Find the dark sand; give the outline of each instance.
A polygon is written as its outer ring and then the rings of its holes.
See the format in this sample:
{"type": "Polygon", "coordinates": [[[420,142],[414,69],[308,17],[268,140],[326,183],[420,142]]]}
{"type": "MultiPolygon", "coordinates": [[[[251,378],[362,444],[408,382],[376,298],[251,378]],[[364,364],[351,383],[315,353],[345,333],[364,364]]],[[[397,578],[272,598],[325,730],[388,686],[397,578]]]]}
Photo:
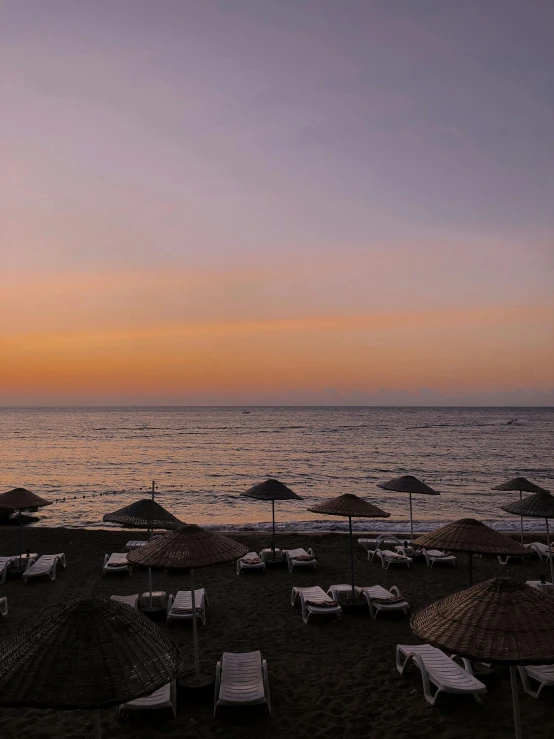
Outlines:
{"type": "MultiPolygon", "coordinates": [[[[485,679],[489,690],[482,707],[466,696],[442,696],[434,708],[424,700],[419,672],[411,668],[403,678],[395,670],[396,643],[417,643],[410,631],[407,617],[379,616],[377,622],[369,618],[367,607],[345,615],[342,623],[320,618],[304,626],[299,609],[290,606],[291,586],[329,585],[349,581],[348,537],[336,534],[307,536],[286,534],[277,537],[281,547],[313,546],[319,561],[318,570],[289,574],[286,567],[236,576],[234,563],[196,571],[196,585],[207,587],[210,603],[206,627],[199,628],[202,669],[212,672],[223,651],[261,650],[268,663],[273,715],[270,719],[262,706],[246,709],[224,708],[212,719],[213,695],[195,699],[179,693],[177,718],[173,720],[167,712],[140,713],[119,725],[116,708],[101,712],[104,737],[142,739],[194,737],[311,738],[364,737],[457,738],[513,735],[511,692],[506,669],[485,679]]],[[[0,637],[6,637],[33,623],[44,608],[91,595],[129,594],[146,591],[147,571],[135,567],[132,577],[124,575],[100,576],[104,552],[122,551],[127,539],[144,538],[143,532],[29,529],[24,532],[24,546],[40,553],[66,552],[69,567],[53,582],[45,578],[25,586],[19,579],[8,578],[0,593],[8,597],[10,615],[0,620],[0,637]]],[[[399,567],[384,571],[378,563],[368,563],[361,548],[356,549],[356,584],[398,585],[416,610],[467,585],[467,559],[459,555],[459,568],[435,566],[432,570],[417,562],[411,570],[399,567]]],[[[92,713],[75,711],[66,712],[0,708],[0,739],[84,738],[93,736],[92,713]]],[[[553,689],[546,689],[538,701],[520,691],[521,710],[524,735],[548,739],[554,735],[553,689]]],[[[537,578],[548,569],[537,562],[499,566],[495,558],[474,559],[474,581],[508,575],[524,580],[537,578]]],[[[188,575],[154,571],[154,588],[174,593],[179,589],[190,589],[188,575]]],[[[192,661],[192,629],[190,624],[173,624],[167,632],[178,643],[186,660],[192,661]]],[[[2,555],[16,553],[17,530],[0,529],[2,555]]],[[[242,537],[252,551],[268,543],[266,536],[249,534],[242,537]]]]}

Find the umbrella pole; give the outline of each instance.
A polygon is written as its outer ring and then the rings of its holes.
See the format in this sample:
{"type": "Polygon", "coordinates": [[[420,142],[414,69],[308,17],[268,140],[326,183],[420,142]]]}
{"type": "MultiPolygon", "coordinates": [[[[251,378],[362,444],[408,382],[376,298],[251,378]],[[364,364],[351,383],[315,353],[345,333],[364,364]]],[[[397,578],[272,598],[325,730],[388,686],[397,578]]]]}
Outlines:
{"type": "Polygon", "coordinates": [[[191,585],[191,601],[192,609],[193,631],[194,653],[195,674],[197,678],[199,678],[200,672],[199,664],[198,641],[195,595],[195,588],[194,569],[190,569],[191,585]]]}
{"type": "Polygon", "coordinates": [[[473,575],[472,556],[473,552],[469,552],[468,555],[468,567],[469,585],[471,586],[473,583],[473,575]]]}
{"type": "Polygon", "coordinates": [[[554,564],[552,556],[551,542],[549,529],[548,518],[545,518],[547,538],[547,540],[549,551],[549,558],[551,578],[551,581],[554,585],[554,564]]]}
{"type": "Polygon", "coordinates": [[[412,495],[410,491],[409,495],[410,513],[410,519],[411,541],[411,545],[413,546],[414,537],[413,524],[412,500],[412,495]]]}
{"type": "MultiPolygon", "coordinates": [[[[520,516],[520,524],[521,542],[522,547],[524,543],[523,523],[523,516],[520,516]]],[[[520,489],[520,501],[522,501],[522,492],[520,489]]]]}
{"type": "Polygon", "coordinates": [[[275,516],[274,505],[275,501],[273,499],[272,501],[272,548],[273,560],[274,562],[276,557],[275,552],[275,516]]]}
{"type": "Polygon", "coordinates": [[[100,714],[97,708],[94,712],[94,733],[95,739],[101,739],[102,732],[101,729],[101,725],[100,714]]]}
{"type": "Polygon", "coordinates": [[[21,514],[22,512],[20,508],[19,510],[19,517],[18,515],[19,523],[19,559],[18,564],[21,568],[22,548],[22,529],[21,514]]]}
{"type": "Polygon", "coordinates": [[[353,602],[356,598],[355,593],[355,585],[354,564],[353,541],[352,524],[352,520],[351,516],[348,517],[349,521],[350,545],[350,556],[351,574],[352,594],[352,598],[353,602]]]}
{"type": "Polygon", "coordinates": [[[151,567],[148,567],[148,575],[149,595],[149,608],[152,609],[152,571],[151,567]]]}
{"type": "Polygon", "coordinates": [[[521,739],[522,735],[521,730],[521,722],[517,681],[516,666],[510,666],[510,677],[512,693],[514,717],[515,733],[516,739],[521,739]]]}

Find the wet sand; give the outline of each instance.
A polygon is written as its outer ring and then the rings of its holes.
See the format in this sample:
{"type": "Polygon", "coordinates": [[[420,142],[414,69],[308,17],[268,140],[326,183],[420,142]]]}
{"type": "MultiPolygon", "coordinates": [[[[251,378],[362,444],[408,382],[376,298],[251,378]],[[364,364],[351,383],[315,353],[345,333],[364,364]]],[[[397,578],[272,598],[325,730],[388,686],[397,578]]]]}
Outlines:
{"type": "MultiPolygon", "coordinates": [[[[396,643],[417,643],[404,616],[387,615],[371,620],[366,607],[345,611],[343,623],[321,618],[304,625],[298,608],[290,607],[291,586],[327,586],[349,581],[348,538],[341,534],[278,535],[278,547],[312,546],[318,558],[318,569],[291,573],[285,568],[270,568],[263,574],[252,572],[237,576],[234,563],[196,570],[196,585],[206,587],[210,602],[206,627],[199,627],[201,669],[212,673],[223,651],[261,650],[268,663],[273,717],[261,706],[246,709],[224,708],[213,718],[213,694],[195,697],[179,692],[177,719],[168,712],[139,713],[120,725],[115,708],[101,712],[103,737],[142,739],[200,737],[300,739],[372,737],[455,738],[513,736],[511,692],[507,670],[483,678],[489,690],[482,707],[466,696],[442,696],[434,708],[424,700],[419,672],[413,667],[402,678],[395,669],[396,643]]],[[[0,588],[0,596],[8,596],[10,615],[0,619],[0,639],[32,624],[43,609],[92,595],[141,593],[147,589],[147,571],[136,567],[131,575],[101,576],[103,555],[115,551],[123,551],[126,540],[145,538],[142,531],[96,531],[36,528],[23,531],[24,547],[39,553],[65,552],[69,567],[52,582],[48,579],[35,580],[26,587],[19,579],[9,578],[0,588]]],[[[398,585],[414,611],[467,585],[467,558],[460,554],[458,567],[436,566],[431,570],[418,561],[411,570],[401,567],[383,570],[379,564],[367,562],[363,549],[356,547],[356,585],[398,585]]],[[[0,708],[0,738],[5,739],[82,739],[93,736],[92,713],[77,711],[66,712],[0,708]]],[[[554,722],[553,689],[546,688],[538,701],[520,691],[523,732],[538,739],[550,739],[554,722]]],[[[502,568],[493,557],[474,560],[474,582],[496,576],[512,576],[522,580],[535,579],[549,572],[545,564],[513,562],[502,568]]],[[[174,593],[179,589],[189,589],[188,574],[154,571],[154,589],[174,593]]],[[[166,631],[179,645],[186,661],[192,662],[192,629],[189,623],[174,624],[166,631]]],[[[2,555],[16,553],[17,530],[0,529],[2,555]]],[[[268,544],[268,536],[250,533],[237,536],[255,551],[268,544]]]]}

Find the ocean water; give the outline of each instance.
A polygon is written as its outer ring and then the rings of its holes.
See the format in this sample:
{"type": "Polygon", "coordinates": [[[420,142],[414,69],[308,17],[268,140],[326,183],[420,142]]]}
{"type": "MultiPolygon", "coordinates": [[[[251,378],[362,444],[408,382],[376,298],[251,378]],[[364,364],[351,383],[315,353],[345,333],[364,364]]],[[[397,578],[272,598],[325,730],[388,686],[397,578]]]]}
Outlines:
{"type": "MultiPolygon", "coordinates": [[[[196,408],[130,408],[30,409],[0,409],[0,492],[20,485],[56,502],[39,512],[41,526],[108,528],[101,516],[149,494],[152,479],[156,484],[156,500],[184,521],[224,529],[269,527],[272,505],[238,496],[250,486],[269,477],[277,477],[304,498],[300,501],[276,502],[276,516],[279,529],[345,530],[348,521],[310,514],[306,509],[320,500],[348,492],[363,496],[392,514],[388,520],[355,521],[357,530],[409,530],[408,496],[380,490],[375,483],[404,474],[414,474],[441,492],[440,496],[414,496],[414,515],[418,531],[463,517],[475,517],[501,528],[517,528],[520,519],[500,511],[500,505],[516,499],[519,494],[491,491],[492,486],[515,476],[524,476],[549,489],[554,489],[554,409],[311,407],[196,408]]],[[[543,521],[526,520],[527,528],[542,528],[543,521]]]]}

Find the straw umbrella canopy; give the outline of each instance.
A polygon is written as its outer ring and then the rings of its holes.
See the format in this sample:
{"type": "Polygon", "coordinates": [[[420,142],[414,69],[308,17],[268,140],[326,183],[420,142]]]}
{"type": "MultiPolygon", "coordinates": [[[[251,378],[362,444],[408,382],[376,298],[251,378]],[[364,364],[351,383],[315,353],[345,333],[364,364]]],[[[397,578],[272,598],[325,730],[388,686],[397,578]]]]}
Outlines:
{"type": "Polygon", "coordinates": [[[554,585],[554,563],[552,555],[552,551],[550,533],[548,521],[549,518],[554,518],[554,496],[547,491],[542,489],[538,493],[502,507],[504,511],[526,517],[545,519],[551,576],[551,581],[554,585]]]}
{"type": "Polygon", "coordinates": [[[509,537],[496,531],[480,521],[469,518],[457,521],[443,526],[417,538],[415,544],[421,547],[443,549],[451,551],[465,552],[468,554],[469,584],[472,585],[472,554],[490,554],[510,556],[522,556],[529,553],[525,548],[509,537]]]}
{"type": "Polygon", "coordinates": [[[293,492],[292,490],[278,480],[270,478],[263,482],[253,486],[246,491],[240,494],[241,496],[264,501],[271,501],[272,505],[272,546],[273,558],[275,561],[275,500],[302,500],[302,497],[293,492]]]}
{"type": "MultiPolygon", "coordinates": [[[[493,487],[492,490],[509,491],[519,491],[520,502],[522,499],[522,492],[534,493],[545,492],[544,489],[523,477],[518,477],[501,484],[493,487]]],[[[523,516],[520,516],[520,539],[522,546],[524,541],[523,528],[523,516]]]]}
{"type": "Polygon", "coordinates": [[[410,517],[410,525],[411,537],[412,543],[414,538],[412,502],[412,494],[435,495],[441,494],[412,475],[405,475],[388,481],[383,483],[377,483],[377,486],[385,490],[389,491],[405,493],[409,493],[410,517]]]}
{"type": "Polygon", "coordinates": [[[0,706],[26,706],[67,710],[95,710],[95,736],[100,738],[100,720],[98,710],[121,704],[152,693],[175,678],[180,668],[181,657],[177,645],[141,614],[123,604],[95,597],[76,601],[63,606],[14,637],[4,640],[0,645],[0,706]]]}
{"type": "Polygon", "coordinates": [[[352,517],[361,518],[388,518],[391,514],[384,511],[377,506],[364,500],[353,494],[344,494],[332,499],[308,508],[310,512],[336,516],[344,516],[348,517],[349,523],[350,545],[351,582],[352,586],[352,600],[355,600],[355,587],[353,541],[352,522],[352,517]]]}
{"type": "Polygon", "coordinates": [[[30,509],[52,505],[52,501],[48,501],[33,493],[23,488],[16,488],[1,495],[0,496],[0,508],[15,510],[19,510],[19,564],[21,564],[22,548],[22,533],[21,514],[22,510],[30,509]]]}
{"type": "Polygon", "coordinates": [[[516,738],[521,739],[521,730],[515,665],[554,664],[554,598],[511,578],[496,578],[479,583],[465,590],[446,597],[417,612],[412,618],[410,624],[413,631],[419,638],[451,653],[455,653],[470,660],[501,663],[510,667],[516,738]]]}
{"type": "MultiPolygon", "coordinates": [[[[126,527],[147,529],[150,534],[153,529],[166,529],[171,530],[184,526],[182,522],[153,499],[142,499],[111,513],[107,514],[103,516],[103,521],[117,523],[126,527]]],[[[150,566],[148,572],[149,600],[149,609],[153,611],[152,596],[152,571],[150,566]]]]}
{"type": "Polygon", "coordinates": [[[129,553],[128,562],[149,567],[161,567],[171,569],[190,569],[194,652],[195,673],[197,680],[200,676],[196,611],[194,569],[200,568],[232,561],[244,556],[248,550],[246,546],[222,535],[203,529],[196,525],[188,524],[164,537],[153,540],[148,544],[129,553]]]}

